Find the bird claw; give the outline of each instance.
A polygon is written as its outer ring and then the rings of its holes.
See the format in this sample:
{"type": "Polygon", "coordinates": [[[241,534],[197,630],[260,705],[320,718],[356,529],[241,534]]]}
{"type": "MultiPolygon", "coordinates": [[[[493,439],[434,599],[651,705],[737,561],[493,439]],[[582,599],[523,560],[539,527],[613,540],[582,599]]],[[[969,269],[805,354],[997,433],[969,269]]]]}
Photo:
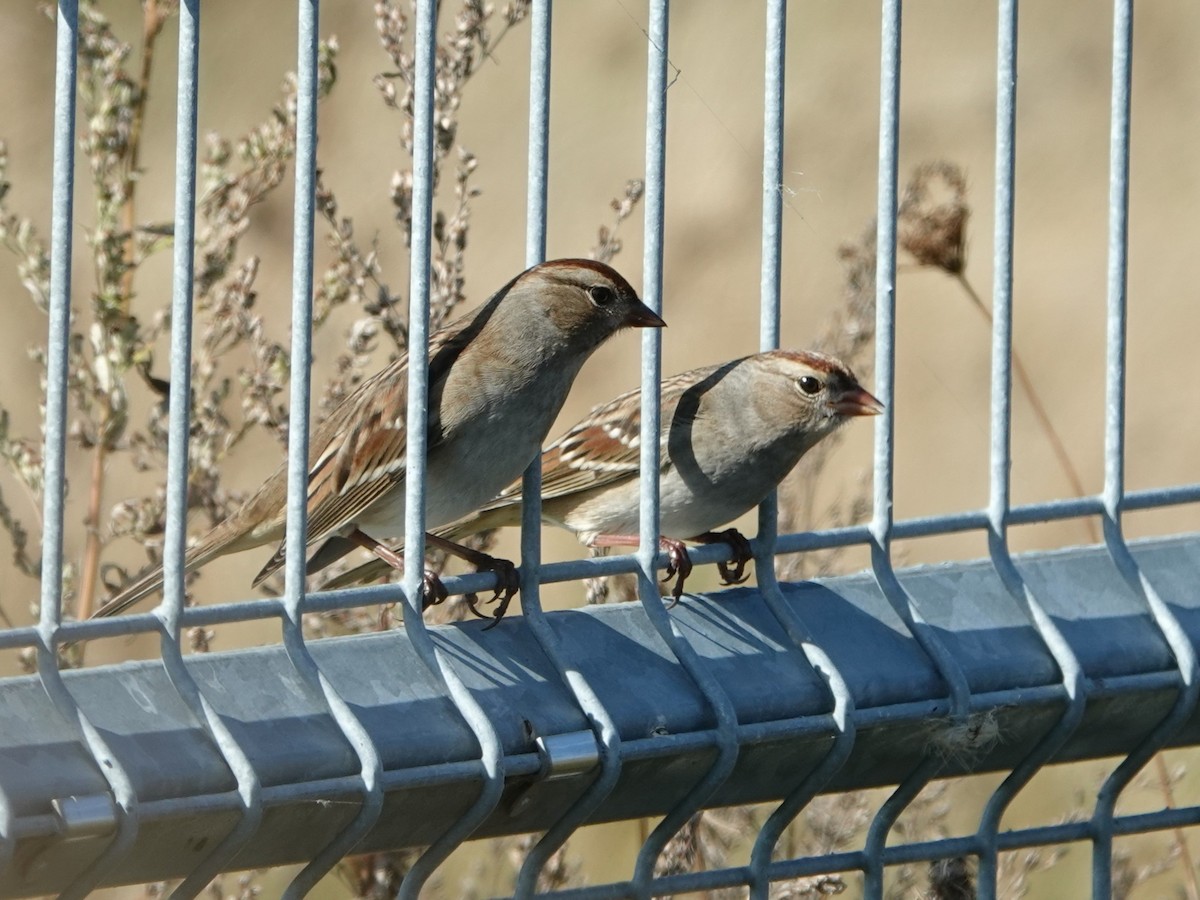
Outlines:
{"type": "Polygon", "coordinates": [[[736,529],[730,528],[724,531],[706,536],[706,543],[719,541],[728,544],[734,553],[734,558],[729,561],[722,561],[717,564],[718,570],[722,577],[722,584],[727,585],[743,584],[750,577],[746,570],[746,566],[753,558],[753,552],[749,540],[736,529]]]}
{"type": "Polygon", "coordinates": [[[426,570],[423,575],[422,588],[423,610],[446,601],[449,594],[437,573],[426,570]]]}
{"type": "Polygon", "coordinates": [[[506,613],[512,598],[518,593],[520,586],[519,572],[511,561],[489,556],[486,561],[482,561],[476,566],[476,571],[490,571],[496,574],[498,583],[493,595],[485,602],[490,603],[499,602],[493,615],[484,614],[477,608],[478,596],[474,593],[464,594],[464,600],[473,614],[479,618],[492,620],[483,630],[489,630],[497,625],[506,613]]]}
{"type": "Polygon", "coordinates": [[[728,586],[743,584],[749,579],[749,573],[745,572],[747,560],[738,559],[732,562],[732,568],[730,563],[726,562],[722,562],[718,563],[718,570],[722,578],[722,584],[728,586]]]}
{"type": "Polygon", "coordinates": [[[661,584],[668,584],[672,579],[676,579],[675,584],[671,591],[672,601],[668,604],[667,609],[673,608],[682,597],[684,584],[687,578],[691,574],[693,566],[685,544],[681,541],[663,537],[660,540],[660,548],[668,555],[668,562],[661,584]]]}

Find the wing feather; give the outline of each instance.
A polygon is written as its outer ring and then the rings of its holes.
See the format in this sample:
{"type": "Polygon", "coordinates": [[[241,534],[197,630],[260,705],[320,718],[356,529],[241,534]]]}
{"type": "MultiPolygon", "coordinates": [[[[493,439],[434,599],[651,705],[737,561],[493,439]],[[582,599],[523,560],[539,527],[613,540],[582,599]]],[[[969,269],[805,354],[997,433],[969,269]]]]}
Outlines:
{"type": "MultiPolygon", "coordinates": [[[[308,516],[307,545],[312,546],[338,533],[393,489],[403,489],[406,461],[407,431],[406,424],[408,355],[404,354],[364,382],[319,425],[310,440],[310,465],[307,494],[308,516]]],[[[428,383],[432,388],[444,379],[458,357],[488,320],[491,311],[511,286],[511,282],[480,309],[441,328],[429,340],[428,383]]],[[[283,564],[286,541],[281,541],[273,556],[255,578],[256,587],[283,564]]],[[[429,451],[437,446],[443,430],[433,409],[428,423],[429,451]]],[[[287,479],[283,470],[275,476],[287,479]]]]}

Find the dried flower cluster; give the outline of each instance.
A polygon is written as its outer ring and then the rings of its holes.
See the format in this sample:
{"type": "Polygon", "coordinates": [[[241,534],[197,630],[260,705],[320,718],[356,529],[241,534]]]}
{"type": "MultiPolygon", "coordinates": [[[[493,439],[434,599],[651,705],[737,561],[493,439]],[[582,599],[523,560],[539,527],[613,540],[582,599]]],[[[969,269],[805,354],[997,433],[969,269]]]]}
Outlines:
{"type": "Polygon", "coordinates": [[[898,208],[898,246],[913,256],[920,265],[936,267],[956,276],[963,271],[966,261],[966,230],[970,209],[966,199],[967,187],[965,175],[960,167],[944,160],[919,165],[906,186],[898,208]]]}

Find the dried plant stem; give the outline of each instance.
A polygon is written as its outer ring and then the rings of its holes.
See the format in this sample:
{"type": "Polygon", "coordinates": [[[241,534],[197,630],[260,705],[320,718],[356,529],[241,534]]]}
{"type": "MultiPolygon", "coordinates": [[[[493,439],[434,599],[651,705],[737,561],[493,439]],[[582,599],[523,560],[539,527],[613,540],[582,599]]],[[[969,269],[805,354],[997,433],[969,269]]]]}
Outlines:
{"type": "Polygon", "coordinates": [[[132,106],[127,164],[123,181],[121,222],[126,238],[126,269],[122,275],[121,295],[127,304],[132,297],[133,278],[136,270],[135,260],[136,244],[134,235],[135,219],[135,194],[137,185],[140,156],[140,143],[152,69],[155,45],[167,17],[168,9],[159,7],[158,0],[144,0],[143,35],[141,62],[136,92],[132,106]]]}
{"type": "MultiPolygon", "coordinates": [[[[1086,492],[1081,479],[1048,413],[1039,396],[1017,351],[1012,348],[1012,362],[1014,374],[1028,398],[1034,414],[1042,428],[1060,465],[1070,484],[1072,490],[1077,497],[1085,496],[1086,492]]],[[[975,306],[991,326],[993,319],[993,314],[962,272],[954,276],[975,306]]],[[[1096,524],[1090,517],[1083,520],[1093,543],[1101,539],[1096,524]]]]}
{"type": "MultiPolygon", "coordinates": [[[[137,267],[137,245],[135,237],[136,211],[135,199],[138,177],[141,138],[157,39],[171,10],[171,4],[152,0],[143,0],[143,41],[137,89],[133,97],[125,171],[122,178],[120,223],[125,237],[125,265],[120,282],[120,293],[126,313],[133,294],[133,282],[137,267]]],[[[80,620],[90,617],[94,606],[95,590],[104,542],[101,535],[101,514],[107,457],[110,449],[109,440],[112,411],[108,404],[103,404],[98,432],[100,436],[93,449],[87,510],[84,521],[85,539],[75,613],[80,620]]]]}
{"type": "MultiPolygon", "coordinates": [[[[1188,900],[1200,900],[1200,883],[1197,879],[1196,870],[1187,840],[1181,828],[1174,828],[1172,834],[1178,851],[1188,900]]],[[[1166,808],[1171,809],[1175,808],[1175,800],[1169,772],[1163,754],[1159,753],[1154,756],[1155,767],[1166,808]]]]}
{"type": "MultiPolygon", "coordinates": [[[[103,545],[100,534],[100,516],[103,498],[104,474],[107,452],[105,443],[102,439],[94,447],[87,512],[84,521],[86,539],[82,562],[75,614],[80,619],[89,618],[92,612],[95,588],[103,545]]],[[[84,644],[79,648],[82,655],[84,644]]]]}

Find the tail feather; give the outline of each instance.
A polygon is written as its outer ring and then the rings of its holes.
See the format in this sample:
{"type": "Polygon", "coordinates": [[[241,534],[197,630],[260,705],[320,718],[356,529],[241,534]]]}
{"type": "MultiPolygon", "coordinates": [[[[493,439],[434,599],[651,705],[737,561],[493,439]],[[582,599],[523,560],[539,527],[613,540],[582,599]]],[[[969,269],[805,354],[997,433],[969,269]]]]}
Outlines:
{"type": "MultiPolygon", "coordinates": [[[[235,515],[221,523],[206,535],[195,545],[186,551],[184,562],[184,573],[188,573],[204,565],[213,559],[224,554],[254,547],[266,542],[254,536],[239,532],[239,523],[235,515]]],[[[92,617],[107,617],[119,614],[162,588],[164,573],[161,565],[155,565],[144,572],[118,594],[94,612],[92,617]]]]}
{"type": "MultiPolygon", "coordinates": [[[[340,559],[347,554],[357,549],[358,545],[349,539],[335,535],[326,539],[306,563],[306,575],[311,576],[340,559]]],[[[253,579],[252,586],[258,588],[272,575],[282,567],[286,559],[286,541],[282,541],[273,555],[253,579]]]]}

